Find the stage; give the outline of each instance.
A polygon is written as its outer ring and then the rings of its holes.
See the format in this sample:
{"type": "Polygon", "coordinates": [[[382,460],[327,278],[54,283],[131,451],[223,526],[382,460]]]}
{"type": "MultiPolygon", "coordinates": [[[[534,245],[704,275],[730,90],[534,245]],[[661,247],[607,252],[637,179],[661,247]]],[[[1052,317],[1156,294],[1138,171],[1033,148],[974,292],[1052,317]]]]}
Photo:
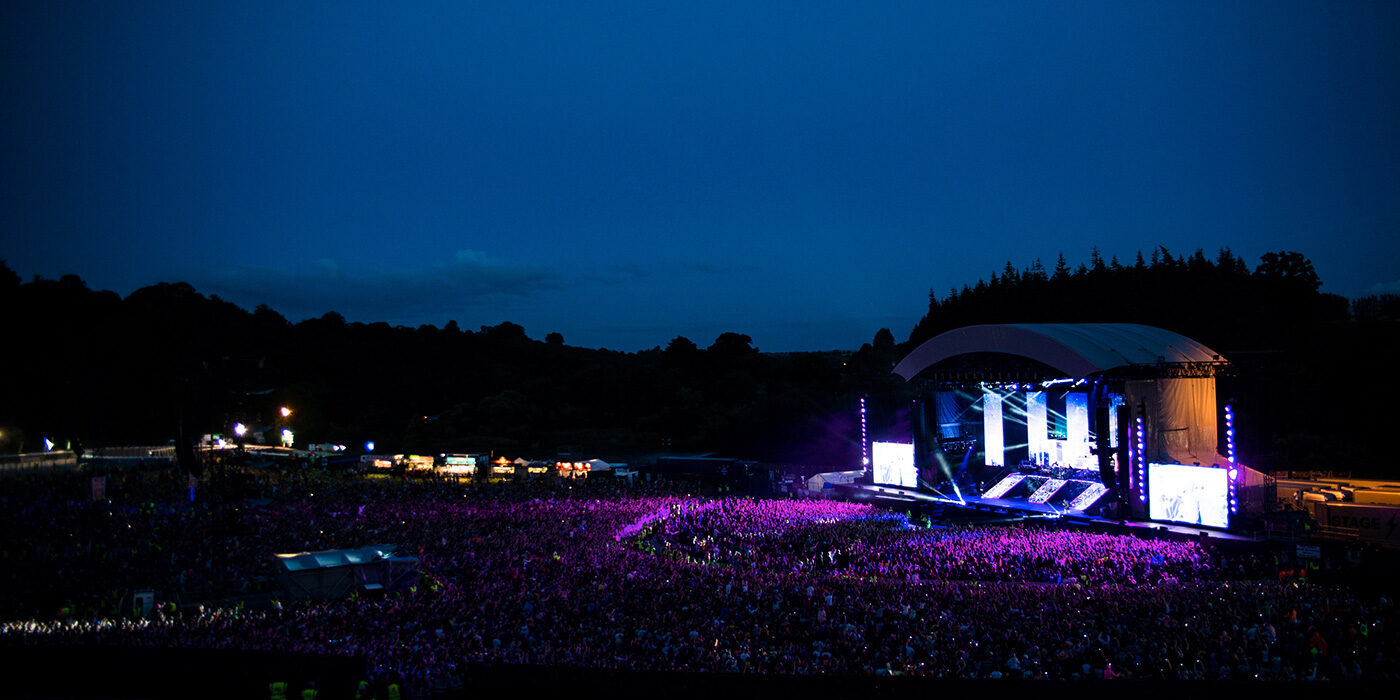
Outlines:
{"type": "Polygon", "coordinates": [[[1128,533],[1140,536],[1159,535],[1167,532],[1179,537],[1207,537],[1225,541],[1248,542],[1260,541],[1257,538],[1213,528],[1196,527],[1182,524],[1151,521],[1118,520],[1021,500],[989,498],[966,496],[960,501],[941,497],[919,490],[879,484],[845,484],[841,490],[847,492],[856,500],[877,500],[899,503],[935,503],[950,508],[1000,513],[1017,518],[1032,519],[1042,518],[1063,520],[1069,523],[1108,528],[1125,528],[1128,533]]]}

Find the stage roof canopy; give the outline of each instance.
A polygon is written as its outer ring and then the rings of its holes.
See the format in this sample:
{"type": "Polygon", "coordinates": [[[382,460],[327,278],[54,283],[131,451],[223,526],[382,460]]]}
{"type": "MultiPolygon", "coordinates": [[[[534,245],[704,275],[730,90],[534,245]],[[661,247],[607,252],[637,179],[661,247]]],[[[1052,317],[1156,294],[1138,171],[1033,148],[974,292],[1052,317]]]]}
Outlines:
{"type": "Polygon", "coordinates": [[[999,353],[1027,357],[1061,371],[1069,378],[1078,379],[1117,368],[1135,366],[1185,365],[1201,363],[1224,364],[1225,360],[1218,353],[1196,341],[1171,331],[1141,324],[1111,323],[1066,324],[1008,324],[968,326],[943,333],[921,344],[895,366],[893,371],[908,381],[924,370],[952,357],[973,353],[999,353]]]}

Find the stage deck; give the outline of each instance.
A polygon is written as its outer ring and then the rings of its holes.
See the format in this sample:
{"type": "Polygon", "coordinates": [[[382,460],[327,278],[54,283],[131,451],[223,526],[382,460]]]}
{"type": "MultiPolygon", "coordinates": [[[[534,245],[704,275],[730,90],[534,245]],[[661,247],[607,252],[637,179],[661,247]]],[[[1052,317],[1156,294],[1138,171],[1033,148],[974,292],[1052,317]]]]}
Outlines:
{"type": "Polygon", "coordinates": [[[973,496],[964,498],[964,505],[917,490],[883,485],[852,485],[853,488],[870,497],[907,502],[940,502],[952,507],[997,511],[1015,515],[1038,517],[1060,517],[1070,521],[1100,525],[1125,526],[1134,534],[1146,535],[1150,532],[1169,532],[1179,535],[1198,537],[1202,536],[1233,541],[1258,541],[1253,537],[1216,529],[1153,521],[1122,521],[1071,511],[1045,504],[1037,504],[1022,500],[986,498],[973,496]]]}

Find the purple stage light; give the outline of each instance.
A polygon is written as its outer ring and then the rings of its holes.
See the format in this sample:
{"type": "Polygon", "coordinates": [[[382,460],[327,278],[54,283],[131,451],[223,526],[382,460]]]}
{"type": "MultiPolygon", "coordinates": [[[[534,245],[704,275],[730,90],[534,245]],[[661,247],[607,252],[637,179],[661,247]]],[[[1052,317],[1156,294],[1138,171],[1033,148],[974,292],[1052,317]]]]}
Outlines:
{"type": "Polygon", "coordinates": [[[1147,496],[1146,490],[1147,472],[1145,453],[1145,421],[1143,415],[1138,415],[1135,420],[1136,440],[1136,450],[1133,456],[1136,460],[1137,472],[1137,489],[1140,502],[1147,502],[1147,496]]]}
{"type": "Polygon", "coordinates": [[[869,468],[871,463],[870,456],[870,446],[868,436],[866,397],[861,397],[860,402],[861,442],[862,468],[869,468]]]}
{"type": "Polygon", "coordinates": [[[1233,429],[1233,408],[1231,404],[1226,404],[1224,408],[1227,458],[1232,466],[1237,462],[1235,439],[1235,433],[1233,429]]]}
{"type": "Polygon", "coordinates": [[[1227,403],[1224,408],[1227,459],[1229,463],[1228,479],[1229,499],[1229,511],[1232,516],[1238,512],[1237,488],[1236,482],[1240,473],[1236,465],[1237,459],[1235,440],[1233,406],[1227,403]]]}

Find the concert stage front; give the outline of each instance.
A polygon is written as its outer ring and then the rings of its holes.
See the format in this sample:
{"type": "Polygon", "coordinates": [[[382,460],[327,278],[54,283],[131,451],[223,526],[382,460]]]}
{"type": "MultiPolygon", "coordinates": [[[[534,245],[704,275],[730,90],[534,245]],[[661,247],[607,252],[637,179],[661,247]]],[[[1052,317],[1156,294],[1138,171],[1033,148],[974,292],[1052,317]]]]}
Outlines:
{"type": "Polygon", "coordinates": [[[1139,536],[1160,536],[1166,534],[1175,537],[1201,538],[1206,537],[1235,542],[1255,542],[1259,539],[1245,534],[1183,524],[1117,519],[1067,510],[1044,503],[1032,503],[1025,500],[965,496],[962,502],[950,501],[922,490],[869,484],[849,484],[836,489],[837,495],[850,500],[882,502],[891,505],[936,504],[947,510],[991,513],[1018,519],[1047,519],[1060,520],[1066,523],[1087,526],[1097,530],[1112,530],[1139,536]]]}
{"type": "Polygon", "coordinates": [[[1016,324],[973,326],[948,331],[921,344],[896,365],[893,372],[909,382],[915,398],[895,407],[861,405],[862,467],[866,470],[856,497],[932,502],[1039,517],[1065,517],[1181,525],[1203,532],[1221,532],[1238,525],[1251,509],[1273,499],[1265,477],[1241,464],[1236,453],[1233,406],[1217,402],[1216,378],[1229,364],[1219,353],[1178,333],[1139,324],[1016,324]],[[896,430],[880,424],[879,410],[890,423],[902,426],[896,430]],[[877,414],[873,429],[866,423],[877,414]]]}

